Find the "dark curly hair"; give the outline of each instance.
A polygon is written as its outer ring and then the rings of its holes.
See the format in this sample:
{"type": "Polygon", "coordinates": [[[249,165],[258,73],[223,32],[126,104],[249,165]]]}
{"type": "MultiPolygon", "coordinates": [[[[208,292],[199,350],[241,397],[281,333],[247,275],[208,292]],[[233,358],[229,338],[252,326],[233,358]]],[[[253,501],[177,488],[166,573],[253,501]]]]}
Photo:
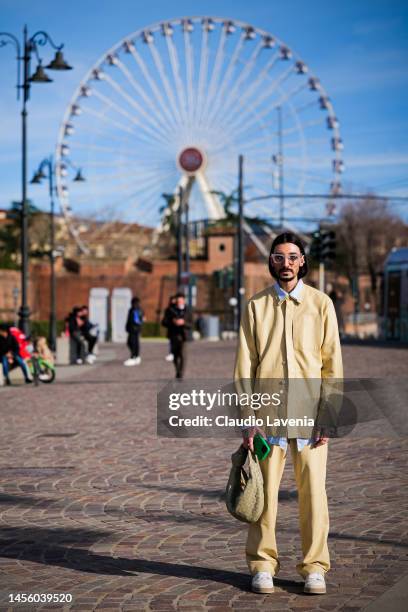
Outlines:
{"type": "Polygon", "coordinates": [[[304,257],[304,264],[299,269],[298,275],[298,279],[303,278],[308,272],[308,265],[305,250],[303,243],[300,238],[296,234],[289,232],[285,232],[278,235],[274,240],[271,246],[270,254],[268,262],[269,270],[270,273],[273,278],[277,279],[278,277],[271,263],[270,256],[273,254],[276,247],[281,244],[290,243],[295,244],[299,249],[301,253],[304,257]]]}

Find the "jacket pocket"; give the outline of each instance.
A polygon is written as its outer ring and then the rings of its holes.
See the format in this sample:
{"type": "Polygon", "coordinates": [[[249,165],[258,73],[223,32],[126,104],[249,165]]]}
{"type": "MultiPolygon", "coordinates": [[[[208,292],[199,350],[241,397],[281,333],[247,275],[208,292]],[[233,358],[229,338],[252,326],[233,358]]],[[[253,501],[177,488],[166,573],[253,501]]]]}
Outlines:
{"type": "Polygon", "coordinates": [[[321,333],[319,317],[309,314],[305,314],[292,322],[292,329],[294,349],[303,352],[311,351],[316,352],[320,351],[321,343],[321,333]]]}

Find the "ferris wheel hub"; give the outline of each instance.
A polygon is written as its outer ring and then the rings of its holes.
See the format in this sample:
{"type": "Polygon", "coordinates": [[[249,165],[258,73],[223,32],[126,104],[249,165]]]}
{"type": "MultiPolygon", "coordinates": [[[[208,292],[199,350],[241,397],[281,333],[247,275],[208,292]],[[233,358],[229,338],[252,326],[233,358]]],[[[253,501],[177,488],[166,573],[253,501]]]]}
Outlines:
{"type": "Polygon", "coordinates": [[[181,170],[185,173],[189,175],[193,175],[200,171],[204,169],[207,161],[204,152],[196,147],[187,147],[181,151],[178,157],[178,164],[181,170]]]}

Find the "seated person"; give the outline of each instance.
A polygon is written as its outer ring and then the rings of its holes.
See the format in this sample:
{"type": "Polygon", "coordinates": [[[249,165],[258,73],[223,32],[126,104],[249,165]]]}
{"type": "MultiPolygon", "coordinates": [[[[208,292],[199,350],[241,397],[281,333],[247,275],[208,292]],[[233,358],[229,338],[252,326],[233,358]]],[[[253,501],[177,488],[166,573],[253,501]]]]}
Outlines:
{"type": "Polygon", "coordinates": [[[98,340],[98,336],[99,332],[98,325],[90,322],[89,317],[89,312],[88,307],[85,305],[81,307],[79,313],[79,317],[81,321],[79,325],[80,332],[82,336],[85,340],[87,344],[88,352],[86,359],[87,363],[93,364],[96,359],[96,356],[93,351],[98,340]]]}
{"type": "Polygon", "coordinates": [[[81,332],[80,328],[83,322],[81,318],[81,308],[76,306],[73,309],[69,315],[67,321],[69,334],[75,346],[75,360],[78,365],[83,364],[84,357],[85,353],[85,340],[81,332]]]}
{"type": "Polygon", "coordinates": [[[44,360],[54,365],[54,357],[51,351],[48,346],[46,338],[43,336],[39,336],[35,343],[35,349],[38,355],[44,360]]]}
{"type": "Polygon", "coordinates": [[[12,367],[17,364],[21,368],[26,383],[30,383],[32,382],[29,376],[27,365],[22,357],[21,357],[19,345],[16,339],[10,331],[9,325],[4,324],[0,324],[0,358],[2,362],[3,372],[6,385],[10,385],[11,383],[9,376],[10,367],[12,367]]]}

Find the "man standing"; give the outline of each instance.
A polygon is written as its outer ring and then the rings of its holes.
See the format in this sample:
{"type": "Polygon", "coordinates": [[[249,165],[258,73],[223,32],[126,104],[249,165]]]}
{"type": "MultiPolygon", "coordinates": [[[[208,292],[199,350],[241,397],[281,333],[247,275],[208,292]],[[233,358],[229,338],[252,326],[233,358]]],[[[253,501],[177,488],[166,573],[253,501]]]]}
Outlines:
{"type": "MultiPolygon", "coordinates": [[[[303,243],[294,233],[282,233],[272,243],[268,268],[276,283],[250,298],[242,319],[234,375],[235,379],[248,379],[254,382],[258,379],[341,379],[343,375],[341,352],[337,322],[333,303],[327,295],[304,283],[302,279],[307,273],[307,263],[303,243]]],[[[298,492],[303,559],[297,566],[297,570],[305,580],[304,592],[314,594],[326,593],[324,574],[330,569],[328,545],[329,518],[325,485],[328,439],[318,434],[314,439],[270,437],[271,451],[266,459],[260,463],[264,479],[265,497],[264,511],[258,522],[250,525],[246,547],[247,562],[252,576],[251,590],[258,593],[273,593],[273,576],[280,570],[275,533],[279,486],[285,463],[287,447],[290,446],[298,492]]],[[[257,431],[255,427],[243,431],[244,446],[253,450],[253,438],[257,431]]]]}
{"type": "Polygon", "coordinates": [[[128,334],[128,338],[127,345],[130,351],[130,358],[124,362],[124,366],[133,366],[141,364],[141,358],[139,354],[140,350],[140,344],[139,339],[144,319],[144,313],[140,306],[140,301],[138,297],[133,297],[131,301],[131,306],[129,310],[126,325],[126,331],[128,334]]]}
{"type": "Polygon", "coordinates": [[[175,303],[169,306],[166,312],[163,322],[168,330],[168,335],[170,342],[176,373],[176,378],[182,378],[185,364],[184,345],[187,338],[186,331],[190,326],[188,322],[188,314],[184,294],[180,292],[175,295],[175,303]]]}

